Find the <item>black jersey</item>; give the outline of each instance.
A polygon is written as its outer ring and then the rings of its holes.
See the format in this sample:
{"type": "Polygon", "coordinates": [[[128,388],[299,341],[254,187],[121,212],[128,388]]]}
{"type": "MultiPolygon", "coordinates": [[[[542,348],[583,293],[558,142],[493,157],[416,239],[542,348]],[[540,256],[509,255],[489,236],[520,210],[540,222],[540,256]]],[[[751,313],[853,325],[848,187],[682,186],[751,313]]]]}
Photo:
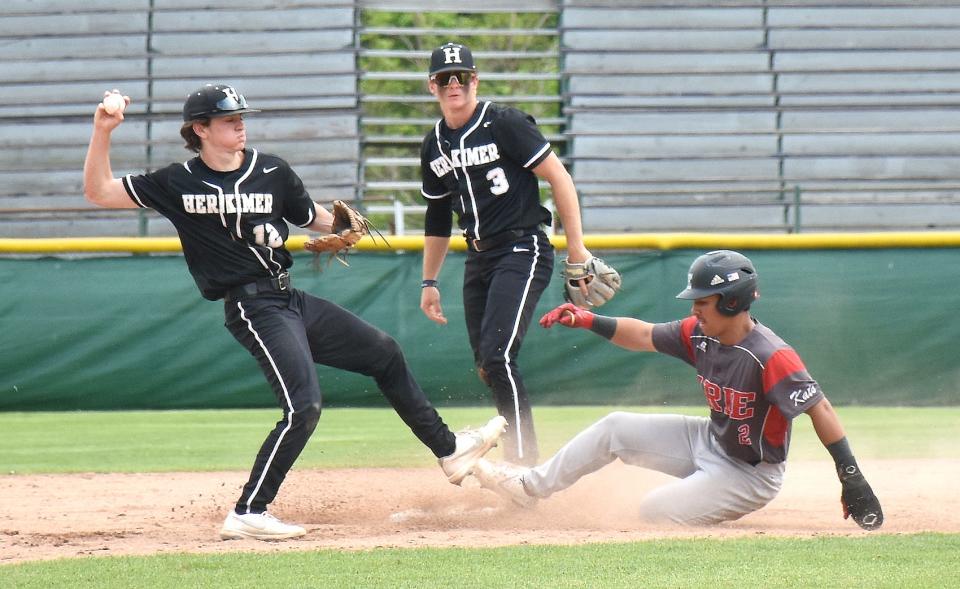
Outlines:
{"type": "Polygon", "coordinates": [[[531,170],[545,160],[550,154],[550,145],[539,130],[533,117],[514,108],[489,102],[479,103],[470,120],[459,129],[449,129],[442,118],[425,137],[421,147],[422,193],[428,203],[426,236],[445,236],[450,234],[450,210],[457,212],[460,227],[468,238],[481,239],[512,229],[534,230],[541,224],[551,224],[551,214],[540,204],[538,178],[531,170]]]}
{"type": "Polygon", "coordinates": [[[209,169],[199,157],[143,175],[126,175],[123,184],[129,196],[139,206],[152,208],[172,222],[180,237],[186,262],[203,296],[211,300],[222,298],[227,289],[262,278],[278,276],[293,264],[292,256],[283,245],[290,232],[285,220],[303,228],[315,220],[314,204],[298,176],[282,158],[246,148],[242,167],[231,172],[219,172],[209,169]]]}

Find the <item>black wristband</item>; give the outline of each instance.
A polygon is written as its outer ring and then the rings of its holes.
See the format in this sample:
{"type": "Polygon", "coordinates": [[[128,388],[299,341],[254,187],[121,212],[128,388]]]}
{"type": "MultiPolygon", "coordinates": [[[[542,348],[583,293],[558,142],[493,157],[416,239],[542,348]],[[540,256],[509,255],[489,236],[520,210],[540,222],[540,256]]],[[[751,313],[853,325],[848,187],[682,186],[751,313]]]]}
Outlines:
{"type": "Polygon", "coordinates": [[[841,482],[857,482],[863,478],[862,474],[853,455],[847,439],[848,438],[844,437],[839,440],[827,446],[826,447],[835,462],[837,473],[841,482]]]}
{"type": "Polygon", "coordinates": [[[590,330],[591,331],[609,340],[615,335],[617,324],[617,320],[612,317],[604,316],[595,314],[590,330]]]}
{"type": "Polygon", "coordinates": [[[438,288],[438,281],[436,280],[428,279],[424,279],[421,284],[421,288],[425,288],[430,287],[438,288]]]}

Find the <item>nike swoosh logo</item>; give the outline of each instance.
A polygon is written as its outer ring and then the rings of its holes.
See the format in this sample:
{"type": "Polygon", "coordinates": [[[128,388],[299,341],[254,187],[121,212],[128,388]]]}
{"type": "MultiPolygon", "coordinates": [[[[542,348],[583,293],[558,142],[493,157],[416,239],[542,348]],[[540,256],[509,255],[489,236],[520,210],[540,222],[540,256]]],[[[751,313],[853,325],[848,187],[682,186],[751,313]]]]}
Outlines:
{"type": "Polygon", "coordinates": [[[489,127],[492,123],[491,121],[488,121],[483,123],[483,127],[485,128],[489,127]]]}
{"type": "Polygon", "coordinates": [[[265,167],[263,168],[263,172],[264,174],[268,174],[277,169],[278,167],[279,166],[275,166],[273,167],[265,167]]]}
{"type": "Polygon", "coordinates": [[[528,252],[531,250],[524,248],[522,248],[518,246],[514,246],[513,248],[513,252],[528,252]]]}

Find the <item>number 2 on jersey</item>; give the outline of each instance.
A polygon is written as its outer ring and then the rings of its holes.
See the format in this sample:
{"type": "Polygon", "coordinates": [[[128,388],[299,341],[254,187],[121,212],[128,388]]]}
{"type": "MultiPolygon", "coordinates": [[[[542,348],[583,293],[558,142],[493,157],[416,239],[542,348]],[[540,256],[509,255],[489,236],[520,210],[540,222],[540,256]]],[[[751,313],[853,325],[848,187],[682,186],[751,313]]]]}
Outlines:
{"type": "Polygon", "coordinates": [[[738,426],[737,430],[739,434],[738,440],[741,445],[748,446],[753,444],[750,438],[750,426],[746,424],[738,426]]]}
{"type": "Polygon", "coordinates": [[[509,184],[506,178],[504,171],[501,167],[497,167],[488,171],[485,178],[491,182],[490,191],[493,194],[498,196],[506,193],[509,189],[509,184]]]}

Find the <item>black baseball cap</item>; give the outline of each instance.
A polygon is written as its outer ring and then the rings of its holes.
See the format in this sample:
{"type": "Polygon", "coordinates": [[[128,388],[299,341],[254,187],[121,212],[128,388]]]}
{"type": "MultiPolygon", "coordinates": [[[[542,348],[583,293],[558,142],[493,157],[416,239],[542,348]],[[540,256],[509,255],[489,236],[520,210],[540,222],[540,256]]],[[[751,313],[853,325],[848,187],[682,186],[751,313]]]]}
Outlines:
{"type": "Polygon", "coordinates": [[[243,96],[236,91],[232,86],[220,84],[206,84],[188,95],[183,107],[183,121],[188,122],[194,120],[228,116],[250,112],[261,112],[257,109],[249,108],[243,96]]]}
{"type": "Polygon", "coordinates": [[[450,42],[439,47],[432,52],[429,74],[431,77],[438,73],[450,71],[476,71],[476,67],[470,49],[464,45],[450,42]]]}

